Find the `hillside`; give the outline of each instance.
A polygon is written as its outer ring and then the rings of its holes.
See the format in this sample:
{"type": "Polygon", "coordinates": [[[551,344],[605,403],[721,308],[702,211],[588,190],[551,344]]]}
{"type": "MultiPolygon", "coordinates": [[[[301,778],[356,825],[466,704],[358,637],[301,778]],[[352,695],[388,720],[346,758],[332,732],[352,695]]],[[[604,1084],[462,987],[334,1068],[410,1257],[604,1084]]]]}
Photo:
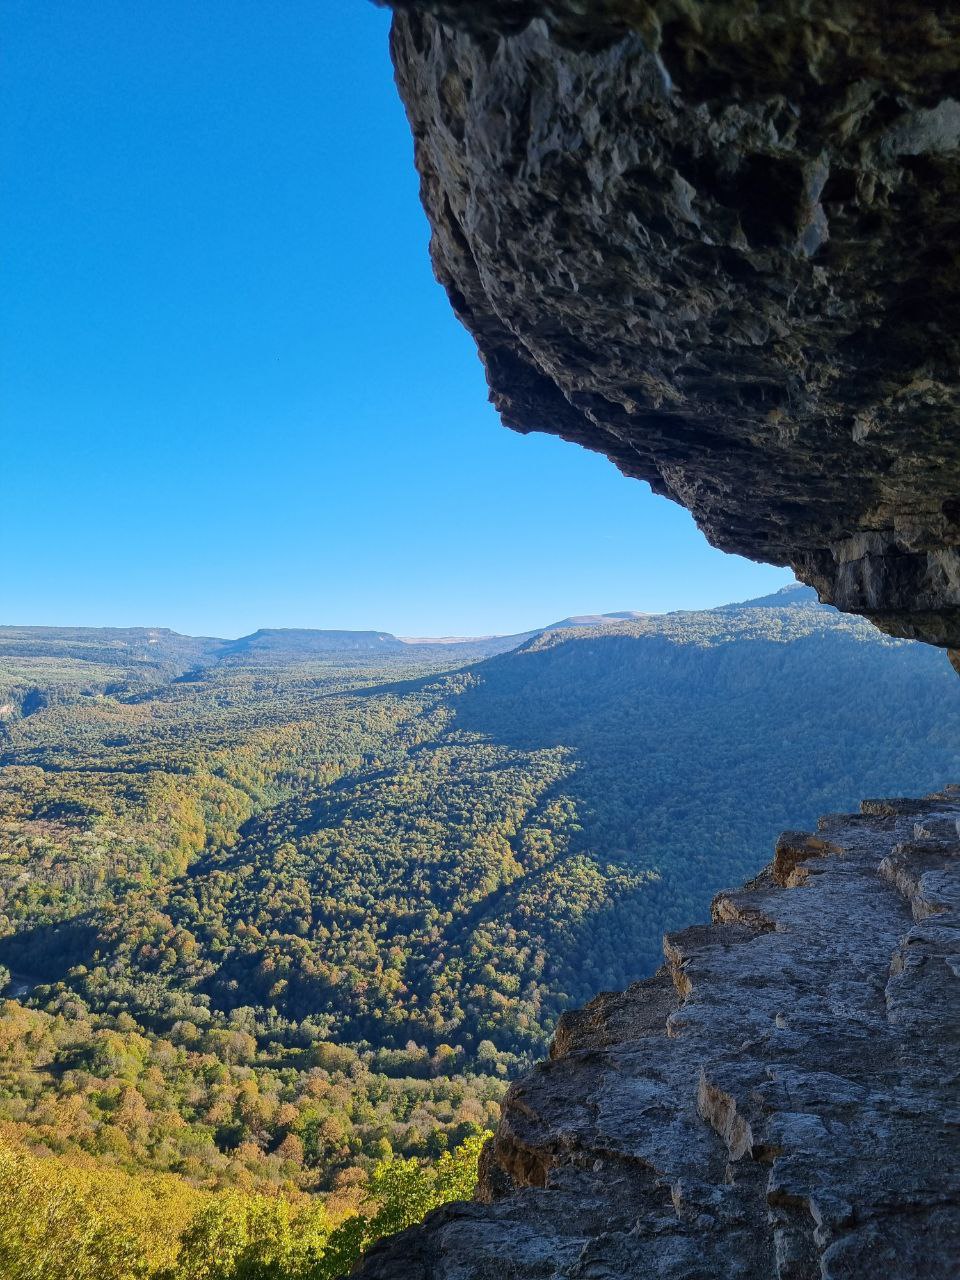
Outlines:
{"type": "Polygon", "coordinates": [[[665,964],[654,975],[622,992],[605,994],[562,1020],[547,1061],[514,1083],[505,1101],[500,1126],[480,1163],[480,1204],[451,1204],[425,1222],[376,1245],[353,1275],[369,1280],[493,1280],[506,1270],[513,1280],[650,1277],[827,1280],[883,1274],[917,1280],[954,1280],[960,1233],[955,1208],[960,1162],[955,1130],[959,878],[955,870],[960,793],[953,787],[922,799],[864,800],[859,813],[826,815],[812,832],[784,832],[772,863],[749,885],[717,895],[710,925],[689,927],[664,939],[665,964]]]}
{"type": "Polygon", "coordinates": [[[619,611],[614,613],[573,615],[551,624],[544,630],[555,630],[574,629],[586,627],[605,627],[616,623],[636,620],[649,615],[634,611],[619,611]]]}
{"type": "Polygon", "coordinates": [[[0,659],[70,660],[85,663],[138,669],[183,670],[194,664],[215,658],[226,642],[215,638],[186,636],[165,628],[73,628],[0,626],[0,659]]]}
{"type": "MultiPolygon", "coordinates": [[[[320,990],[295,967],[285,1003],[297,1017],[321,1009],[352,1038],[454,1035],[470,1044],[489,1033],[505,1053],[536,1051],[564,1003],[644,972],[654,963],[663,927],[704,909],[714,887],[755,870],[772,831],[850,802],[858,793],[948,778],[960,759],[960,707],[943,657],[815,605],[763,603],[647,618],[603,628],[546,630],[515,651],[451,673],[399,678],[398,668],[311,666],[296,645],[279,645],[265,668],[257,644],[166,685],[45,704],[13,725],[2,759],[10,811],[34,837],[26,879],[18,869],[6,902],[11,938],[1,946],[17,967],[54,973],[56,951],[24,934],[114,900],[114,880],[123,881],[123,912],[129,911],[138,876],[147,875],[152,910],[159,876],[169,883],[174,917],[210,877],[236,879],[238,896],[218,927],[227,930],[264,911],[265,885],[304,880],[311,901],[304,936],[333,927],[341,943],[324,942],[325,962],[370,964],[382,976],[384,937],[395,939],[405,958],[395,977],[416,1008],[377,1014],[347,989],[320,990]],[[530,993],[497,1013],[478,975],[475,1013],[467,1017],[454,994],[477,955],[499,954],[497,981],[530,993]],[[92,873],[90,857],[104,828],[124,838],[104,855],[113,868],[92,873]],[[604,935],[630,928],[629,960],[601,956],[604,935]],[[317,893],[340,905],[363,900],[363,914],[345,930],[340,913],[312,901],[317,893]],[[557,903],[551,887],[560,870],[585,896],[557,903]],[[430,941],[414,963],[407,954],[415,925],[430,941]],[[911,731],[894,753],[888,743],[906,726],[911,731]],[[523,955],[512,975],[506,956],[523,955]]],[[[266,944],[231,949],[214,970],[239,965],[238,950],[260,959],[266,944]]],[[[215,899],[196,922],[200,934],[214,930],[215,899]]],[[[103,675],[97,664],[87,664],[91,686],[103,675]]],[[[245,973],[241,986],[249,994],[259,980],[245,973]]],[[[212,994],[219,979],[210,971],[203,989],[212,994]]]]}
{"type": "Polygon", "coordinates": [[[320,654],[358,653],[381,656],[403,652],[403,643],[389,633],[373,631],[316,630],[304,629],[261,629],[256,632],[232,642],[227,642],[218,658],[244,662],[271,661],[288,662],[303,661],[320,654]]]}
{"type": "Polygon", "coordinates": [[[142,669],[140,632],[117,643],[51,636],[57,656],[0,656],[0,687],[21,687],[28,664],[31,704],[8,718],[0,758],[0,956],[20,997],[0,1019],[0,1126],[25,1145],[102,1162],[129,1175],[177,1173],[198,1188],[327,1193],[348,1206],[362,1171],[387,1154],[430,1159],[494,1122],[506,1079],[543,1053],[559,1015],[598,992],[643,979],[657,966],[662,932],[706,916],[713,892],[757,872],[778,829],[809,825],[820,811],[848,808],[861,793],[913,789],[960,773],[960,691],[944,656],[812,603],[774,601],[539,632],[511,651],[464,666],[456,648],[358,649],[305,651],[286,632],[178,670],[142,669]]]}
{"type": "Polygon", "coordinates": [[[47,701],[93,694],[108,687],[116,693],[217,666],[242,667],[284,667],[313,662],[351,666],[398,664],[413,668],[450,666],[505,652],[530,639],[536,632],[478,637],[399,638],[385,631],[328,630],[297,628],[263,628],[235,639],[187,636],[165,628],[69,628],[0,626],[0,723],[19,713],[19,702],[35,685],[47,701]]]}

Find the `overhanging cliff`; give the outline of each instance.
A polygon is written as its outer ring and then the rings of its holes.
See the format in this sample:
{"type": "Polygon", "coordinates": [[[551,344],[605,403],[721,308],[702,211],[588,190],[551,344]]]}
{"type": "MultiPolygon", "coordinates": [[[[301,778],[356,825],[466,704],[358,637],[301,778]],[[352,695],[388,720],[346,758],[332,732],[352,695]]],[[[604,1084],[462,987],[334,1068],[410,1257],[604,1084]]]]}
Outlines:
{"type": "Polygon", "coordinates": [[[955,1280],[960,1256],[960,788],[918,801],[867,801],[861,815],[824,817],[816,834],[785,833],[771,866],[746,888],[717,896],[712,923],[666,938],[666,966],[650,979],[563,1017],[548,1061],[513,1086],[481,1172],[481,1203],[448,1205],[416,1227],[375,1246],[359,1269],[361,1280],[706,1280],[843,1280],[881,1276],[889,1280],[955,1280]]]}
{"type": "MultiPolygon", "coordinates": [[[[826,600],[900,635],[960,648],[960,11],[945,3],[790,0],[767,6],[741,0],[394,0],[393,59],[413,132],[436,273],[479,348],[496,408],[513,429],[551,432],[608,455],[623,471],[687,507],[715,546],[792,568],[826,600]]],[[[651,979],[563,1017],[548,1061],[513,1086],[482,1165],[479,1202],[449,1206],[372,1249],[358,1271],[363,1280],[728,1280],[955,1279],[960,1257],[960,789],[917,801],[866,802],[862,815],[825,817],[818,832],[782,836],[773,865],[750,885],[715,900],[714,922],[666,939],[666,966],[651,979]]]]}
{"type": "Polygon", "coordinates": [[[895,634],[960,646],[960,264],[960,11],[945,3],[786,0],[776,5],[706,0],[460,0],[398,2],[392,40],[398,83],[412,125],[436,272],[481,351],[496,408],[518,431],[549,431],[607,454],[622,470],[688,507],[709,539],[725,550],[784,565],[842,609],[865,614],[895,634]]]}

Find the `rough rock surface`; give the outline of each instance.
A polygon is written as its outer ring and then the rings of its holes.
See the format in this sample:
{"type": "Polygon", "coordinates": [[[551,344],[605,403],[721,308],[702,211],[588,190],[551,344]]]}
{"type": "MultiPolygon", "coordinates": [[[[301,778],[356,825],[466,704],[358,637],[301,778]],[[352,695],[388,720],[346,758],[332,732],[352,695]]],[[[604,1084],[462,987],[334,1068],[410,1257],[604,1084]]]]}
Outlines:
{"type": "Polygon", "coordinates": [[[793,1280],[956,1280],[960,1269],[960,787],[919,801],[866,801],[861,814],[824,817],[816,834],[785,832],[772,865],[745,888],[717,895],[712,925],[695,927],[665,939],[666,966],[647,981],[563,1017],[550,1058],[510,1089],[497,1135],[484,1155],[479,1203],[448,1205],[416,1227],[375,1246],[358,1269],[362,1280],[701,1280],[705,1277],[793,1280]]]}
{"type": "Polygon", "coordinates": [[[395,0],[393,50],[399,87],[412,125],[436,272],[478,345],[496,405],[507,424],[521,431],[550,431],[609,455],[621,469],[688,507],[709,539],[721,548],[794,568],[827,602],[868,616],[892,633],[958,647],[960,627],[960,7],[917,0],[791,0],[765,5],[736,0],[395,0]]]}

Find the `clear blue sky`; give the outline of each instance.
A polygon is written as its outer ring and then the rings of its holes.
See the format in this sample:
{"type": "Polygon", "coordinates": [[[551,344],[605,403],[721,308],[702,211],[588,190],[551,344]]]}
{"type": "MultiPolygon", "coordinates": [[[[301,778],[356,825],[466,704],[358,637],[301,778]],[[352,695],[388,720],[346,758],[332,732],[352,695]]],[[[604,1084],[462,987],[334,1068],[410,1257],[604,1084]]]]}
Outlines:
{"type": "Polygon", "coordinates": [[[388,14],[360,0],[204,3],[182,0],[99,0],[93,5],[5,0],[0,72],[2,301],[0,420],[0,623],[150,625],[232,636],[263,626],[374,627],[410,635],[523,630],[573,612],[706,606],[765,592],[790,576],[710,549],[687,515],[595,456],[548,437],[521,437],[499,426],[472,346],[431,275],[406,122],[394,89],[387,51],[388,14]]]}

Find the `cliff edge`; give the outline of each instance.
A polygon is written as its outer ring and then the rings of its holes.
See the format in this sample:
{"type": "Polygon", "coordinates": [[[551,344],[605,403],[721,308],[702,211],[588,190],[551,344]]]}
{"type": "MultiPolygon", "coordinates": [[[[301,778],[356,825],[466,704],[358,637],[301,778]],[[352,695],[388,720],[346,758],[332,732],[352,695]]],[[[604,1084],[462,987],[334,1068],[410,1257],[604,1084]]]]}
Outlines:
{"type": "Polygon", "coordinates": [[[519,431],[549,431],[608,455],[623,471],[689,508],[710,542],[728,551],[791,567],[829,603],[867,616],[894,634],[960,647],[960,222],[960,9],[947,3],[789,0],[773,5],[717,0],[395,0],[392,46],[398,84],[411,124],[435,271],[478,346],[495,404],[506,424],[519,431]]]}
{"type": "Polygon", "coordinates": [[[956,1280],[960,1258],[960,787],[920,800],[865,800],[860,814],[825,816],[814,833],[789,832],[780,837],[774,862],[746,887],[716,896],[712,922],[665,938],[666,965],[650,979],[563,1016],[548,1061],[511,1086],[501,1122],[481,1164],[480,1202],[446,1205],[418,1226],[374,1246],[356,1273],[364,1280],[621,1280],[629,1276],[676,1280],[803,1280],[885,1276],[885,1280],[956,1280]]]}
{"type": "MultiPolygon", "coordinates": [[[[828,603],[868,617],[893,634],[960,648],[960,35],[960,11],[947,3],[788,0],[776,5],[720,0],[394,0],[393,63],[410,122],[436,274],[479,349],[495,406],[510,428],[553,433],[607,455],[624,472],[688,508],[710,541],[725,550],[789,566],[828,603]]],[[[960,1272],[960,845],[960,788],[919,801],[865,801],[861,815],[825,817],[816,833],[786,833],[771,866],[753,883],[715,899],[712,922],[666,938],[666,966],[649,980],[563,1017],[548,1061],[513,1086],[481,1168],[480,1202],[449,1206],[372,1250],[357,1272],[365,1280],[696,1280],[728,1278],[954,1280],[960,1272]]]]}

